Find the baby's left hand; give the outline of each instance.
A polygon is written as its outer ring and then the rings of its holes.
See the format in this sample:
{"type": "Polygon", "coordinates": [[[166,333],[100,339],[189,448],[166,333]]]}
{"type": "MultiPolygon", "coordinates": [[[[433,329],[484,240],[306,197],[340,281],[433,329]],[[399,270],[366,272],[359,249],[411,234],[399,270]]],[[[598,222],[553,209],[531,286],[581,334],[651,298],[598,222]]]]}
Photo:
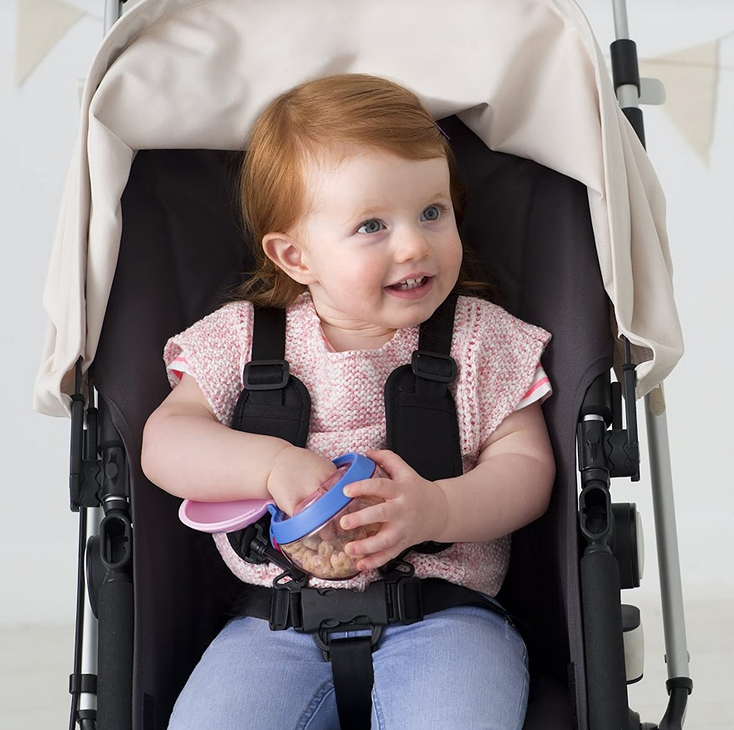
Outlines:
{"type": "Polygon", "coordinates": [[[382,466],[390,478],[375,478],[354,482],[344,490],[347,497],[368,496],[383,498],[384,502],[363,509],[345,516],[340,521],[342,528],[349,529],[374,523],[383,523],[379,532],[374,536],[347,544],[346,549],[349,554],[366,556],[358,561],[357,567],[360,571],[378,568],[397,556],[408,547],[430,540],[437,540],[445,528],[448,511],[446,497],[439,485],[423,478],[395,453],[389,450],[369,450],[365,455],[382,466]]]}

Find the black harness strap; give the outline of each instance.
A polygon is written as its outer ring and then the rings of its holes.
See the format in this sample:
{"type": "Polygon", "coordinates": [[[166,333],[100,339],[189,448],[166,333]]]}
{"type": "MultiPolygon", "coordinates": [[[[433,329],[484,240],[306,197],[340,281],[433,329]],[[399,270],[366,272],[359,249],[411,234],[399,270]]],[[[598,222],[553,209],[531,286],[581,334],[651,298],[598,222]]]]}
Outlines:
{"type": "Polygon", "coordinates": [[[399,367],[390,375],[385,387],[386,431],[388,448],[398,454],[425,479],[432,481],[462,475],[462,465],[458,424],[455,406],[449,387],[455,380],[457,373],[456,363],[450,355],[456,297],[451,295],[440,306],[433,315],[420,329],[418,349],[413,353],[411,364],[399,367]]]}
{"type": "Polygon", "coordinates": [[[342,730],[370,730],[372,709],[371,693],[374,682],[374,673],[372,659],[373,645],[370,637],[352,637],[331,640],[330,653],[337,709],[342,730]]]}
{"type": "Polygon", "coordinates": [[[305,447],[308,435],[311,403],[309,394],[302,382],[290,374],[289,363],[285,360],[286,314],[284,309],[266,308],[254,308],[252,359],[245,365],[243,375],[243,390],[236,404],[231,427],[237,430],[279,437],[301,447],[305,447]]]}
{"type": "MultiPolygon", "coordinates": [[[[457,296],[451,295],[442,303],[429,320],[420,327],[418,349],[412,353],[412,362],[393,371],[385,385],[385,403],[387,448],[395,452],[423,477],[430,481],[458,476],[463,473],[458,422],[454,400],[448,388],[457,377],[456,363],[450,355],[457,296]]],[[[428,541],[405,550],[397,559],[402,559],[411,551],[422,553],[438,553],[448,548],[451,544],[428,541]]]]}
{"type": "MultiPolygon", "coordinates": [[[[438,578],[419,579],[412,576],[398,577],[389,573],[384,580],[374,581],[361,593],[347,589],[320,589],[303,587],[300,583],[281,584],[280,590],[259,586],[249,586],[237,608],[237,613],[268,620],[273,631],[293,628],[297,631],[319,635],[317,643],[328,660],[328,632],[377,628],[397,623],[408,624],[420,621],[427,615],[460,605],[478,605],[497,612],[514,624],[515,620],[501,606],[470,589],[438,578]],[[334,602],[335,626],[331,626],[321,618],[325,606],[334,602]],[[343,599],[338,607],[333,600],[337,595],[343,599]],[[370,621],[363,621],[366,615],[370,621]]],[[[376,630],[374,644],[379,640],[381,632],[376,630]]]]}
{"type": "MultiPolygon", "coordinates": [[[[308,576],[294,568],[287,568],[283,557],[269,545],[269,513],[254,525],[227,536],[236,553],[248,562],[260,563],[272,560],[286,569],[269,588],[249,586],[238,612],[269,620],[271,630],[293,629],[311,634],[327,660],[332,663],[338,713],[342,730],[369,730],[371,717],[371,691],[374,679],[371,653],[376,647],[384,626],[390,623],[410,623],[422,620],[424,615],[457,605],[476,604],[503,613],[502,609],[476,592],[440,579],[414,579],[412,565],[401,558],[413,549],[419,552],[439,552],[449,545],[427,542],[409,549],[381,569],[385,579],[371,583],[362,594],[346,589],[314,589],[305,587],[308,576]],[[332,632],[371,629],[372,637],[330,638],[332,632]]],[[[388,448],[396,452],[423,477],[432,481],[461,475],[462,465],[457,415],[449,386],[456,380],[456,364],[450,355],[456,297],[452,294],[420,328],[418,348],[413,354],[411,363],[395,369],[384,386],[388,448]]],[[[232,427],[239,430],[279,437],[305,448],[310,416],[310,397],[304,385],[290,373],[285,355],[286,315],[284,310],[255,308],[252,356],[243,373],[244,387],[236,405],[232,427]]]]}
{"type": "MultiPolygon", "coordinates": [[[[309,392],[301,381],[290,373],[289,363],[285,360],[286,313],[284,309],[254,307],[253,336],[251,359],[243,369],[243,388],[235,407],[231,428],[241,431],[282,438],[299,447],[305,447],[308,436],[311,405],[309,392]]],[[[243,529],[228,533],[227,537],[236,554],[249,563],[275,562],[286,569],[288,564],[283,555],[271,547],[268,538],[271,515],[267,514],[257,522],[243,529]]],[[[294,574],[301,572],[293,567],[294,574]]]]}

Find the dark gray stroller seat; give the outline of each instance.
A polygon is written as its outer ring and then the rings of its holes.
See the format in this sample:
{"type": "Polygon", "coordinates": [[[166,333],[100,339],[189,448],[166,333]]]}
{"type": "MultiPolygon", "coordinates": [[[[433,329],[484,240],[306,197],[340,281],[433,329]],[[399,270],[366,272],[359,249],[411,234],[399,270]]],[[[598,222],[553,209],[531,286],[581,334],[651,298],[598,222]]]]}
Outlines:
{"type": "MultiPolygon", "coordinates": [[[[148,482],[140,469],[141,434],[146,419],[169,392],[161,351],[166,340],[221,304],[234,283],[251,267],[238,223],[234,187],[240,155],[224,151],[186,150],[150,150],[137,153],[122,201],[123,225],[120,254],[99,348],[92,369],[102,411],[108,414],[123,442],[129,466],[134,538],[134,658],[132,692],[135,729],[164,728],[177,695],[199,657],[228,617],[233,598],[245,588],[223,565],[209,536],[189,530],[176,519],[179,501],[148,482]]],[[[468,192],[462,236],[498,287],[498,303],[517,316],[549,330],[554,335],[544,359],[555,393],[544,406],[557,462],[557,478],[549,512],[513,536],[511,567],[499,599],[522,620],[530,654],[531,690],[526,730],[562,730],[587,727],[587,694],[580,598],[575,446],[577,422],[587,388],[613,366],[609,304],[602,285],[590,221],[587,191],[583,185],[526,159],[491,151],[454,116],[440,122],[451,139],[468,192]]],[[[626,704],[614,711],[628,716],[626,704]]]]}

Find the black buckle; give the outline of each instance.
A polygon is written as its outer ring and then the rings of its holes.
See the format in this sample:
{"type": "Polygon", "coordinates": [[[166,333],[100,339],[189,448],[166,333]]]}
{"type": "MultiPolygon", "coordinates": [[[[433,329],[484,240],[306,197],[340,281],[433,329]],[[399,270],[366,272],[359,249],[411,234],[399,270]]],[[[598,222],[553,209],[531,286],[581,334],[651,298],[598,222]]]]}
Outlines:
{"type": "MultiPolygon", "coordinates": [[[[330,658],[331,634],[345,631],[364,630],[370,630],[371,634],[370,641],[371,651],[374,651],[382,635],[384,627],[380,625],[375,625],[368,623],[360,625],[358,624],[352,625],[321,629],[312,636],[316,644],[322,652],[323,659],[328,662],[330,658]]],[[[360,637],[341,637],[333,641],[348,641],[352,638],[362,638],[360,637]]]]}
{"type": "Polygon", "coordinates": [[[423,350],[417,350],[412,353],[411,367],[412,371],[415,375],[424,379],[448,384],[452,383],[456,380],[457,368],[455,360],[450,356],[439,353],[423,350]],[[434,365],[431,369],[431,360],[436,360],[440,361],[434,365]],[[445,373],[446,365],[448,365],[448,373],[445,373]]]}
{"type": "Polygon", "coordinates": [[[304,574],[300,577],[296,577],[288,571],[277,576],[273,581],[269,621],[270,630],[284,630],[291,627],[297,630],[296,619],[299,615],[300,597],[302,590],[306,590],[304,586],[309,577],[304,574]]]}
{"type": "Polygon", "coordinates": [[[389,623],[388,606],[385,582],[378,581],[370,584],[364,592],[357,592],[349,589],[315,588],[303,588],[300,592],[300,610],[301,626],[294,626],[296,631],[312,634],[314,641],[321,650],[325,661],[330,661],[330,649],[331,635],[336,632],[370,630],[371,634],[371,649],[374,650],[381,637],[384,626],[389,623]]]}
{"type": "Polygon", "coordinates": [[[411,624],[425,619],[422,604],[422,589],[420,579],[396,569],[388,579],[372,582],[363,593],[347,589],[321,588],[306,588],[303,580],[292,580],[292,576],[285,573],[274,579],[270,618],[270,630],[281,630],[292,626],[298,632],[311,634],[326,661],[330,661],[330,649],[331,635],[338,632],[370,630],[372,651],[377,646],[385,626],[394,623],[411,624]]]}
{"type": "Polygon", "coordinates": [[[371,625],[387,625],[389,621],[385,584],[380,580],[370,584],[364,592],[358,592],[348,589],[318,588],[306,588],[301,591],[301,612],[302,626],[298,630],[308,633],[315,633],[322,629],[345,630],[356,630],[371,625]]]}
{"type": "Polygon", "coordinates": [[[262,523],[261,525],[259,521],[250,525],[239,531],[228,533],[228,538],[230,543],[234,548],[239,557],[251,564],[259,564],[266,563],[270,560],[266,554],[266,549],[269,544],[269,540],[264,536],[262,523]]]}
{"type": "Polygon", "coordinates": [[[290,375],[289,370],[289,363],[284,360],[274,359],[272,360],[254,360],[246,363],[243,375],[243,384],[244,388],[252,391],[265,390],[275,390],[284,388],[288,383],[290,375]],[[282,366],[280,380],[275,382],[251,382],[251,373],[252,369],[262,366],[282,366]]]}

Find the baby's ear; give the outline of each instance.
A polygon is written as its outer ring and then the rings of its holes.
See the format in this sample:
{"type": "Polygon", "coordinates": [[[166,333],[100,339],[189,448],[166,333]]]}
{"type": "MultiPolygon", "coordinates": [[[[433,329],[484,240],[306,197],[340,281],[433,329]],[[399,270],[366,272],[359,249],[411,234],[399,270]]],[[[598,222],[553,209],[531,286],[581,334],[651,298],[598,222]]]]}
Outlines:
{"type": "Polygon", "coordinates": [[[302,247],[290,235],[283,233],[268,233],[263,237],[262,244],[264,252],[269,259],[295,281],[301,284],[308,285],[315,280],[304,256],[302,247]]]}

